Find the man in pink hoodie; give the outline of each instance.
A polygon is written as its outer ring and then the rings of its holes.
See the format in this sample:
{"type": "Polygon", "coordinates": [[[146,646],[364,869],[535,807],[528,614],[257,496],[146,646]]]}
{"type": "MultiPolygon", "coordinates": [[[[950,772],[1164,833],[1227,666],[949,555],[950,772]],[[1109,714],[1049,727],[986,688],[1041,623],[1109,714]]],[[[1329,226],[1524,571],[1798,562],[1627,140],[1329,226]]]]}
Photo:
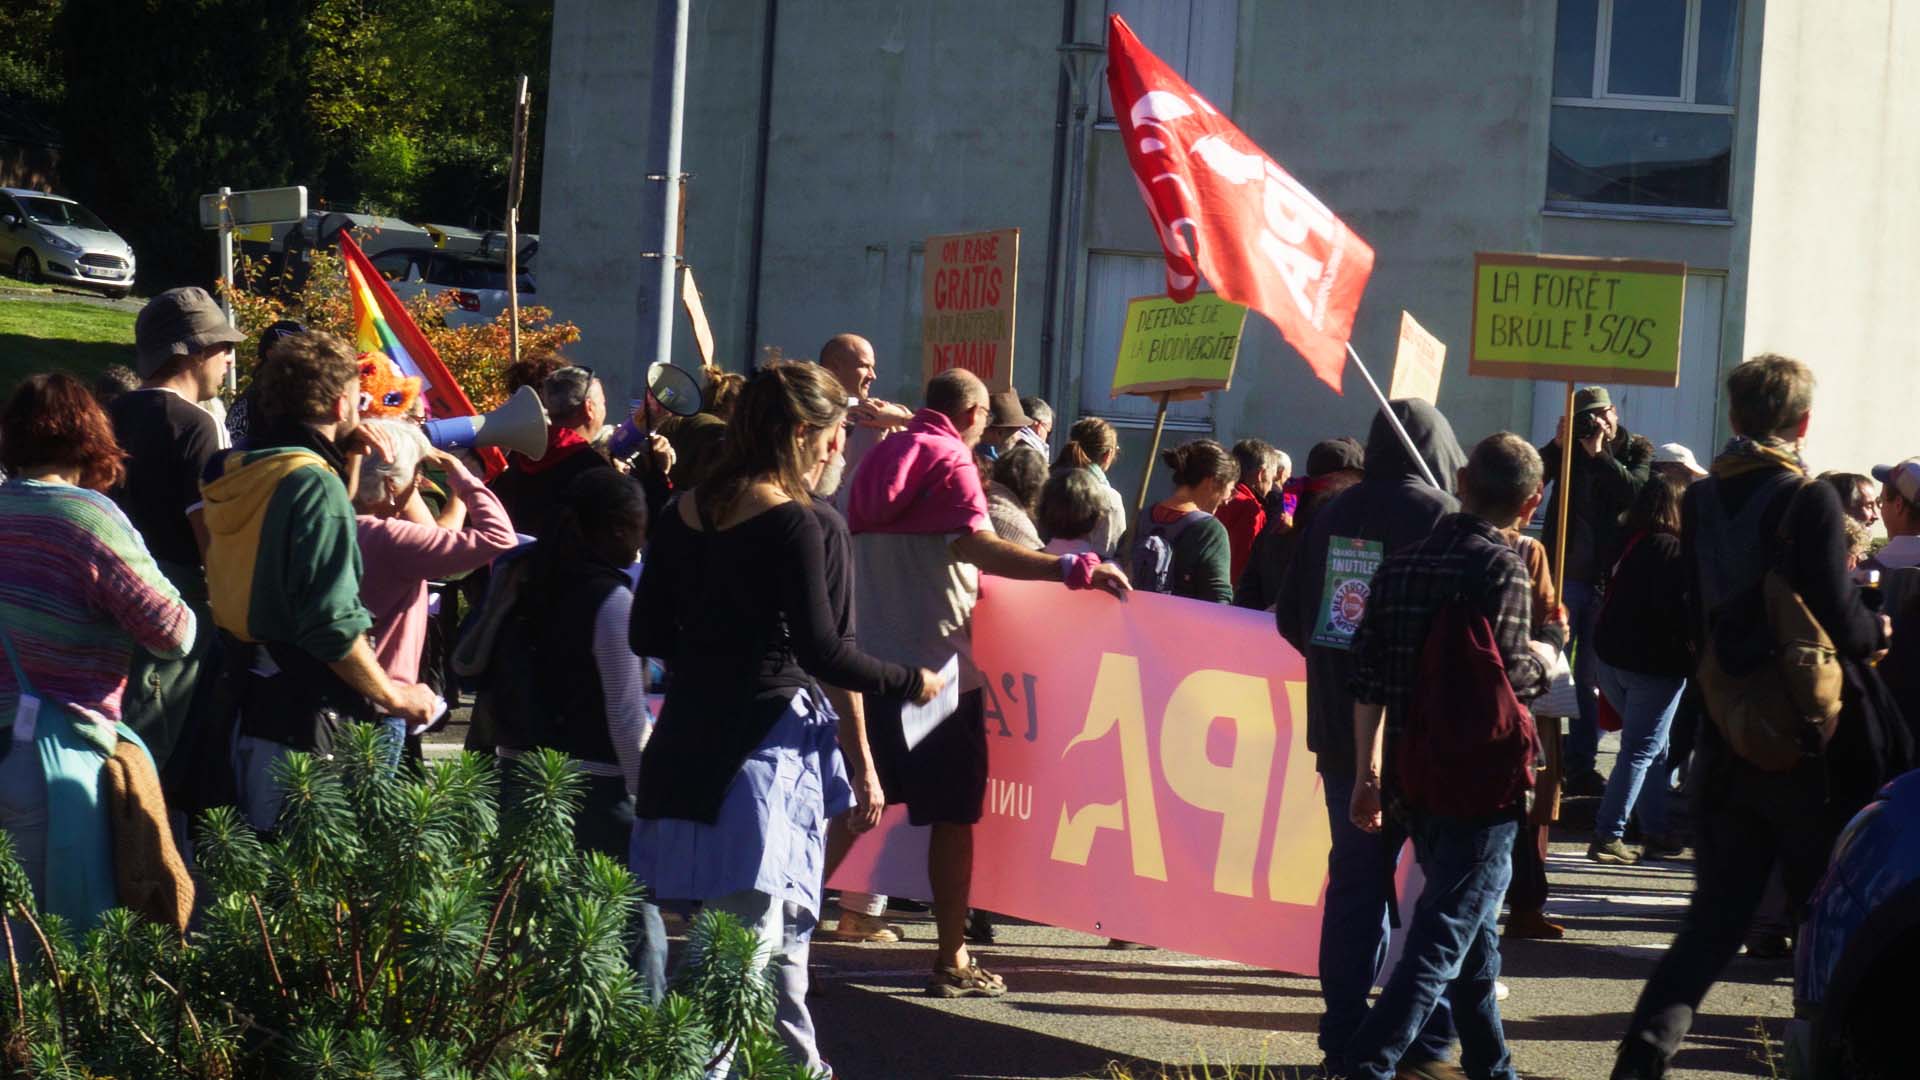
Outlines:
{"type": "Polygon", "coordinates": [[[899,700],[867,698],[866,709],[872,753],[887,802],[906,802],[912,824],[932,826],[929,866],[938,936],[938,953],[928,990],[938,997],[1000,996],[1005,982],[970,959],[965,942],[973,856],[972,828],[982,814],[988,762],[980,672],[973,662],[968,630],[982,572],[1024,580],[1060,580],[1070,588],[1102,588],[1119,595],[1130,588],[1123,571],[1091,554],[1050,555],[1009,544],[994,533],[972,451],[989,423],[988,389],[975,375],[957,368],[936,375],[926,387],[926,403],[903,431],[875,445],[853,477],[848,510],[858,572],[856,584],[857,638],[861,648],[882,659],[939,670],[957,656],[961,691],[958,710],[911,749],[906,745],[899,700]]]}

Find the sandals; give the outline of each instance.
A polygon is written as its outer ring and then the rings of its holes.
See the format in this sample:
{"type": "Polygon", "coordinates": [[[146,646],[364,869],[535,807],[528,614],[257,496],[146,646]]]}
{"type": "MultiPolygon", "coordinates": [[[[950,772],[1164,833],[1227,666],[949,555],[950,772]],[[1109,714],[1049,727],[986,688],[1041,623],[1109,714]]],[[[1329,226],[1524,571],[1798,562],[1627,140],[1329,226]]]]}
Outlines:
{"type": "Polygon", "coordinates": [[[878,917],[844,912],[834,928],[824,933],[827,938],[834,941],[852,943],[885,944],[897,943],[905,938],[904,931],[899,927],[886,923],[878,917]]]}
{"type": "Polygon", "coordinates": [[[941,966],[935,968],[929,981],[927,991],[930,996],[942,998],[997,998],[1008,992],[1003,978],[986,970],[976,962],[972,962],[965,968],[941,966]]]}

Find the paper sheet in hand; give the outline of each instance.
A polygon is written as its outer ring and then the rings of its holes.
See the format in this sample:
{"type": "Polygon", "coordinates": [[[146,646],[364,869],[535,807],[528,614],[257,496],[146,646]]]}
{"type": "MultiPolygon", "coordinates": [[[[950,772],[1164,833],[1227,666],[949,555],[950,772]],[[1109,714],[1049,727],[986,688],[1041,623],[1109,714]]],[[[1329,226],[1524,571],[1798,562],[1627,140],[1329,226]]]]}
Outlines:
{"type": "Polygon", "coordinates": [[[942,722],[957,712],[959,693],[958,658],[957,654],[948,659],[938,672],[944,683],[942,690],[925,705],[904,704],[901,711],[901,722],[908,750],[914,749],[942,722]]]}

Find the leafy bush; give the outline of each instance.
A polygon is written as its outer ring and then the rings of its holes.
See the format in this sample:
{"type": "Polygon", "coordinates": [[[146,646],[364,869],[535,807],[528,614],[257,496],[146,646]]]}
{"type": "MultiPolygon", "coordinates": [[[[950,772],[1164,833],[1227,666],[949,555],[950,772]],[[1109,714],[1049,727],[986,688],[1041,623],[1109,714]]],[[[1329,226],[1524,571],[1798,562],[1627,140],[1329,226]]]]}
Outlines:
{"type": "Polygon", "coordinates": [[[353,165],[360,181],[363,199],[371,206],[390,212],[413,203],[423,164],[419,147],[406,133],[395,130],[376,134],[368,138],[355,154],[353,165]]]}
{"type": "MultiPolygon", "coordinates": [[[[237,273],[238,287],[229,291],[238,327],[249,336],[236,350],[239,382],[244,387],[258,358],[258,334],[277,320],[293,319],[313,329],[326,330],[353,341],[355,328],[343,262],[337,251],[315,251],[305,280],[295,289],[285,279],[270,277],[259,263],[244,262],[237,273]]],[[[407,302],[409,313],[477,409],[484,413],[506,402],[504,375],[511,361],[510,314],[504,311],[492,324],[449,327],[443,317],[453,302],[445,295],[422,295],[407,302]]],[[[522,355],[559,348],[579,340],[579,328],[572,323],[553,321],[550,308],[522,305],[520,315],[522,355]]]]}
{"type": "Polygon", "coordinates": [[[724,915],[706,912],[691,928],[690,957],[666,999],[650,1007],[627,956],[637,925],[638,890],[624,867],[602,854],[575,852],[571,826],[585,782],[564,755],[544,751],[517,762],[522,795],[502,818],[493,763],[470,753],[421,771],[393,769],[373,728],[354,725],[327,759],[291,754],[277,772],[287,797],[278,833],[263,841],[231,807],[208,811],[198,825],[198,857],[211,894],[188,940],[119,908],[78,941],[58,919],[38,912],[7,835],[0,832],[0,908],[27,929],[28,942],[2,932],[9,983],[0,984],[0,1076],[71,1080],[94,1077],[134,1080],[514,1080],[569,1077],[674,1080],[697,1077],[728,1052],[745,1075],[763,1080],[798,1080],[807,1074],[787,1059],[772,1032],[774,996],[752,933],[724,915]]]}

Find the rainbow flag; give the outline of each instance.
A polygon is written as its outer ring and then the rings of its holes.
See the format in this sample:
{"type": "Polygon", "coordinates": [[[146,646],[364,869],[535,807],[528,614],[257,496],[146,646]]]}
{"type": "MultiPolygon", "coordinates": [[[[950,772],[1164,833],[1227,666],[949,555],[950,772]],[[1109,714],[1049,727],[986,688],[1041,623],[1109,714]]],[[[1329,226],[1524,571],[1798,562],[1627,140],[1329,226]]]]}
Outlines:
{"type": "MultiPolygon", "coordinates": [[[[355,326],[356,351],[384,353],[404,375],[418,377],[433,419],[477,415],[476,409],[419,329],[413,318],[347,231],[340,232],[340,241],[355,326]]],[[[504,457],[494,448],[482,448],[477,451],[486,464],[489,478],[505,468],[504,457]]]]}

